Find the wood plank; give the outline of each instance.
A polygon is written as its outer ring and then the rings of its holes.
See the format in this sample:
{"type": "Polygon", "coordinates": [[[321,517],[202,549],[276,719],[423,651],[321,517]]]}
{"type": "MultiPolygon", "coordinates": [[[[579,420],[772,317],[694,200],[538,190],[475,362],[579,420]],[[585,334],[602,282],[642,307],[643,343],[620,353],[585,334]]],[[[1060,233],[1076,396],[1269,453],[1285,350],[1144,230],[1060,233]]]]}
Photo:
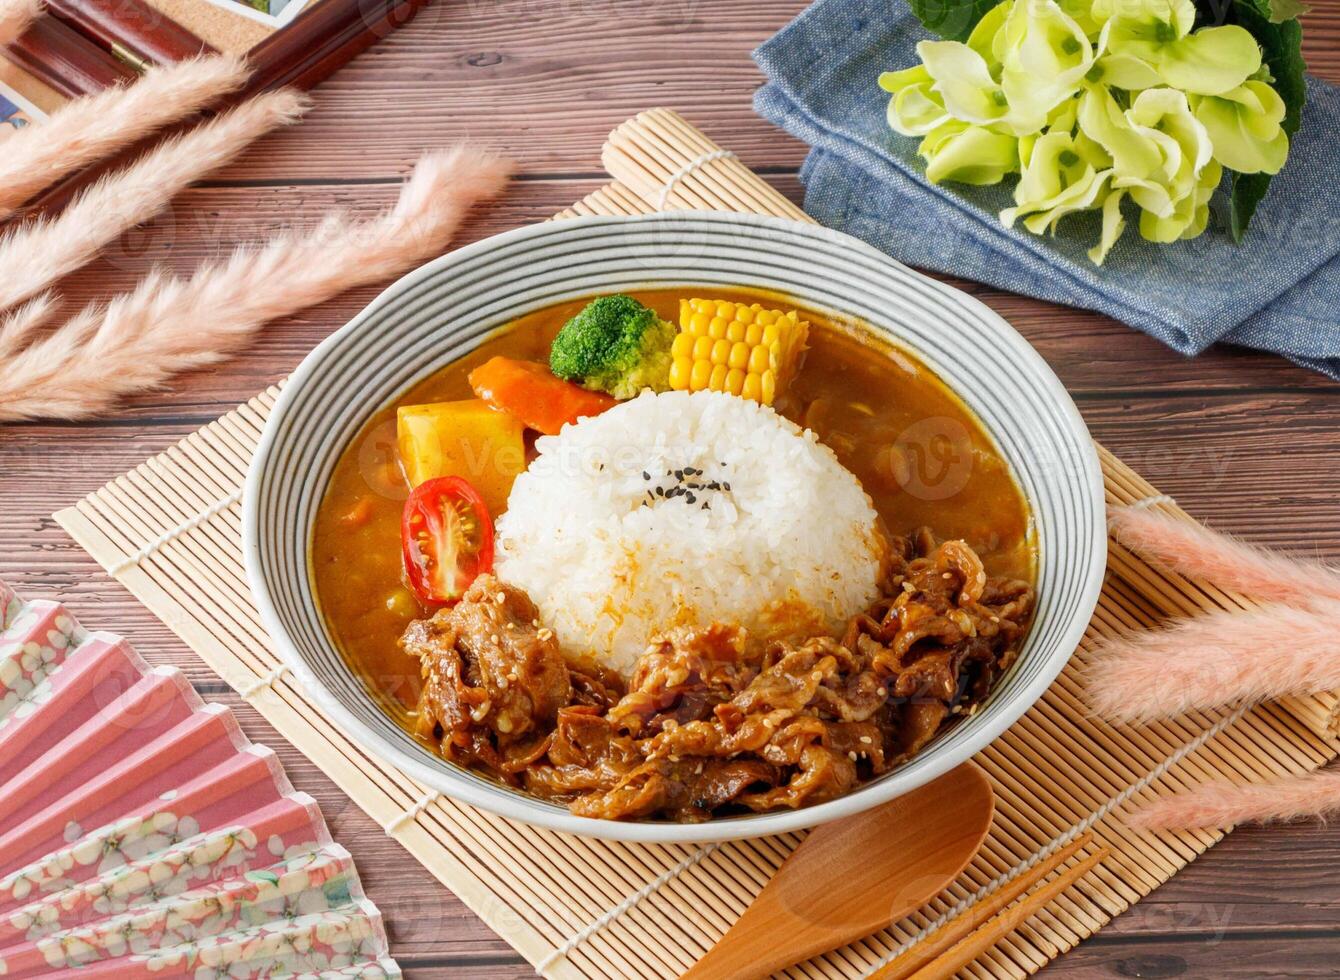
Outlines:
{"type": "MultiPolygon", "coordinates": [[[[1118,389],[1148,395],[1174,392],[1180,395],[1247,389],[1335,391],[1332,381],[1269,354],[1221,348],[1193,360],[1179,356],[1154,339],[1098,314],[1048,304],[948,277],[998,311],[1038,348],[1077,399],[1118,389]]],[[[256,242],[280,231],[313,226],[329,209],[337,208],[368,216],[395,200],[395,182],[366,185],[324,184],[253,188],[206,186],[186,191],[164,217],[128,232],[103,257],[61,285],[71,307],[129,289],[154,265],[187,273],[202,262],[224,256],[236,247],[256,242]]],[[[158,394],[134,400],[109,418],[115,422],[156,417],[170,400],[172,413],[202,418],[217,416],[290,371],[317,342],[360,310],[382,287],[359,289],[266,330],[251,348],[207,374],[197,374],[175,382],[171,399],[158,394]]],[[[478,211],[461,232],[460,244],[539,220],[599,186],[595,178],[557,177],[516,181],[502,199],[478,211]]],[[[801,190],[793,175],[772,178],[795,201],[801,190]]]]}
{"type": "MultiPolygon", "coordinates": [[[[406,163],[420,149],[444,145],[466,133],[483,145],[517,155],[528,172],[599,172],[599,148],[607,133],[626,118],[654,104],[674,107],[710,134],[725,135],[746,164],[756,169],[796,169],[806,148],[752,113],[749,99],[763,79],[748,54],[807,5],[804,0],[760,4],[753,0],[646,0],[545,3],[540,0],[472,0],[468,3],[438,2],[424,9],[415,21],[366,53],[317,89],[318,105],[300,128],[271,137],[245,163],[245,176],[258,180],[380,177],[406,163]]],[[[1317,0],[1306,19],[1305,52],[1313,73],[1340,81],[1340,1],[1317,0]]]]}
{"type": "Polygon", "coordinates": [[[1259,980],[1264,977],[1335,977],[1336,937],[1234,937],[1221,940],[1203,936],[1171,936],[1163,940],[1133,943],[1105,938],[1106,930],[1047,966],[1036,975],[1044,980],[1104,977],[1137,977],[1155,980],[1178,977],[1213,978],[1217,980],[1259,980]]]}

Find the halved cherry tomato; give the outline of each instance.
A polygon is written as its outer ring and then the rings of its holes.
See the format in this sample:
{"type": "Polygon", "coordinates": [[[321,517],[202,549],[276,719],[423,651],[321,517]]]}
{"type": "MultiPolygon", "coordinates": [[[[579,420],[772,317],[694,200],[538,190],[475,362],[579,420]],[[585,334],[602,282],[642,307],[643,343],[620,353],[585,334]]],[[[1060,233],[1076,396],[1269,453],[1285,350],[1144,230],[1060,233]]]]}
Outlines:
{"type": "Polygon", "coordinates": [[[494,407],[511,415],[527,427],[548,435],[556,435],[563,425],[584,417],[597,415],[616,405],[616,400],[602,393],[590,391],[555,376],[542,364],[496,356],[474,369],[469,376],[469,383],[477,396],[494,407]]]}
{"type": "Polygon", "coordinates": [[[494,558],[494,534],[491,520],[482,498],[470,483],[459,477],[450,476],[428,480],[415,488],[406,502],[402,518],[402,545],[404,565],[409,585],[425,604],[443,604],[457,601],[477,576],[492,570],[494,558]]]}

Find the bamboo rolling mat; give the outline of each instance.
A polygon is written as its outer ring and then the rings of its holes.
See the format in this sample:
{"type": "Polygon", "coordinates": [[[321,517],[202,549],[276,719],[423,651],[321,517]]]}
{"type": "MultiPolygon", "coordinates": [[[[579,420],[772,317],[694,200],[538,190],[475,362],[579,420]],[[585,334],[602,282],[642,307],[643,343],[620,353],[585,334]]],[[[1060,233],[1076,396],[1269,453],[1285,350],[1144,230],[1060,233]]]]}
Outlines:
{"type": "MultiPolygon", "coordinates": [[[[239,500],[247,466],[278,390],[274,387],[55,516],[71,535],[426,867],[546,976],[570,978],[673,978],[703,953],[737,917],[801,837],[790,835],[704,847],[633,845],[574,837],[513,823],[440,797],[346,739],[285,674],[252,604],[242,568],[239,500]]],[[[1244,606],[1244,599],[1154,569],[1113,543],[1101,602],[1078,655],[1037,705],[976,759],[992,781],[998,799],[994,826],[985,846],[957,882],[923,910],[877,935],[788,971],[792,977],[856,978],[868,975],[951,913],[968,908],[984,891],[1087,830],[1112,853],[1102,864],[962,973],[972,977],[1025,977],[1090,934],[1177,872],[1223,836],[1215,832],[1143,833],[1125,827],[1121,813],[1152,796],[1213,779],[1246,782],[1310,770],[1334,757],[1340,745],[1328,729],[1337,698],[1324,695],[1217,713],[1197,713],[1140,728],[1114,727],[1087,717],[1077,673],[1096,639],[1127,630],[1151,627],[1170,615],[1244,606]]],[[[604,164],[615,180],[559,215],[644,213],[666,207],[754,211],[806,220],[798,209],[679,115],[653,109],[618,127],[604,149],[604,164]]],[[[1101,451],[1109,505],[1144,501],[1191,520],[1119,460],[1101,451]]]]}

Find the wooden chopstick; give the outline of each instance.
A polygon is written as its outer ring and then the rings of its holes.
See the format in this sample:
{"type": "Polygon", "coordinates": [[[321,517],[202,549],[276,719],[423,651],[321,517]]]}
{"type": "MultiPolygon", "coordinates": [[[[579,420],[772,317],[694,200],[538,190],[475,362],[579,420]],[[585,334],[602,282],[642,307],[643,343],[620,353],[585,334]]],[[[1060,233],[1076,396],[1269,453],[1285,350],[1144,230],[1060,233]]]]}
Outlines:
{"type": "MultiPolygon", "coordinates": [[[[954,974],[972,962],[1021,925],[1023,921],[1040,911],[1054,899],[1103,861],[1110,853],[1109,848],[1103,847],[1028,895],[1016,906],[1005,909],[925,965],[905,975],[906,980],[941,980],[954,974]]],[[[885,980],[885,974],[881,972],[874,975],[879,980],[885,980]]]]}
{"type": "MultiPolygon", "coordinates": [[[[907,980],[914,976],[922,976],[925,969],[933,964],[937,966],[935,977],[950,975],[938,971],[948,967],[939,963],[944,953],[954,950],[960,942],[975,935],[974,930],[989,926],[995,916],[1093,841],[1092,834],[1084,834],[1049,858],[1002,886],[977,905],[951,920],[924,940],[891,961],[871,976],[868,980],[907,980]]],[[[1019,913],[1024,909],[1022,905],[1008,914],[1012,929],[1019,923],[1019,913]]],[[[1107,852],[1105,848],[1076,878],[1095,865],[1107,852]]],[[[1071,880],[1062,875],[1057,881],[1067,880],[1066,888],[1071,880]]],[[[999,940],[999,935],[984,948],[999,940]]],[[[1085,866],[1082,861],[1076,868],[1085,866]]],[[[1023,917],[1033,914],[1030,910],[1023,917]]]]}

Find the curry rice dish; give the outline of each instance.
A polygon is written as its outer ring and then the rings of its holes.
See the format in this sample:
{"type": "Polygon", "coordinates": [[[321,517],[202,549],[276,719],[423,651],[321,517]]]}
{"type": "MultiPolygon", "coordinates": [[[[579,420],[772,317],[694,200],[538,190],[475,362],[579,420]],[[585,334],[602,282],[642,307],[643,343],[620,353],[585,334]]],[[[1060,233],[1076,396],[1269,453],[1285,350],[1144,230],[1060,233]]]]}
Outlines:
{"type": "Polygon", "coordinates": [[[349,663],[398,722],[446,759],[592,818],[699,821],[734,813],[802,807],[834,798],[908,760],[957,719],[973,713],[1017,655],[1033,606],[1035,552],[1026,502],[980,423],[938,379],[907,353],[766,293],[693,287],[578,300],[523,317],[375,414],[338,462],[316,518],[311,572],[329,631],[349,663]]]}

